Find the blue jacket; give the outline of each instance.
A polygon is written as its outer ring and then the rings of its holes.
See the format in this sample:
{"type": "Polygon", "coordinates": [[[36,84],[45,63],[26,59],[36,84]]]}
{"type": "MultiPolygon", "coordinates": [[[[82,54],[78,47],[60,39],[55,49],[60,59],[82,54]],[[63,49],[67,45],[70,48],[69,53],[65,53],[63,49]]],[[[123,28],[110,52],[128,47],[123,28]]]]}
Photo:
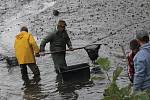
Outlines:
{"type": "Polygon", "coordinates": [[[147,43],[145,44],[140,47],[140,51],[135,55],[134,60],[134,67],[135,71],[134,78],[133,87],[134,91],[139,91],[147,89],[150,89],[150,43],[147,43]]]}

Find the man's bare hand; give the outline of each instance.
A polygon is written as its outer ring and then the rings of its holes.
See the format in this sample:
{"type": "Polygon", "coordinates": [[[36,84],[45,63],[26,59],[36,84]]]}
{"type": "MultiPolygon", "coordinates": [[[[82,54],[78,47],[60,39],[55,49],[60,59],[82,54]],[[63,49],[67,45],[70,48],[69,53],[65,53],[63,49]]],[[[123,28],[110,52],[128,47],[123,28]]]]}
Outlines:
{"type": "Polygon", "coordinates": [[[36,57],[40,57],[40,54],[38,53],[35,54],[36,57]]]}
{"type": "Polygon", "coordinates": [[[40,52],[40,56],[45,56],[45,52],[40,52]]]}

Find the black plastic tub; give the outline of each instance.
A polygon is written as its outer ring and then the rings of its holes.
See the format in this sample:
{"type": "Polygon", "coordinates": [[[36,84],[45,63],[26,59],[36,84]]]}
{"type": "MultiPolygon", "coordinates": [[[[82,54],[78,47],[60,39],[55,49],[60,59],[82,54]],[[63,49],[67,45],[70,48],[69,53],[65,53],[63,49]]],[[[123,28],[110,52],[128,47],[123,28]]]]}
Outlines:
{"type": "Polygon", "coordinates": [[[68,69],[64,71],[61,72],[63,80],[66,81],[88,81],[90,78],[90,67],[88,63],[83,63],[79,64],[68,66],[68,69]]]}

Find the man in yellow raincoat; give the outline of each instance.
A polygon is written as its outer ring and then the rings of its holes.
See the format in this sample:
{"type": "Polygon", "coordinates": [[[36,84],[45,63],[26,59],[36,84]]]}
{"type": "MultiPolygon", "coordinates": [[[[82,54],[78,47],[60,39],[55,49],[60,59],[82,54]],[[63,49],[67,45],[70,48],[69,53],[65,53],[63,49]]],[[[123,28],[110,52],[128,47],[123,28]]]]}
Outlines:
{"type": "Polygon", "coordinates": [[[24,27],[21,28],[20,32],[16,37],[14,45],[16,57],[20,66],[21,70],[22,78],[26,84],[27,82],[28,84],[29,80],[27,69],[27,64],[28,66],[31,70],[33,72],[35,81],[40,80],[40,72],[38,66],[36,64],[35,56],[38,57],[39,57],[39,47],[38,47],[36,42],[33,36],[29,33],[28,32],[28,28],[24,26],[24,27]]]}

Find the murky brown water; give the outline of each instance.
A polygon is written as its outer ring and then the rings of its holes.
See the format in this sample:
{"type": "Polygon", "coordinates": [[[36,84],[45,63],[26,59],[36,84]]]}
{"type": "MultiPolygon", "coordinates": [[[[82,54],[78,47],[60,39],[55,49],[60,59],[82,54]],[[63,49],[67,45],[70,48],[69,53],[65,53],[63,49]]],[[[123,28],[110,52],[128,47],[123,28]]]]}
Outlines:
{"type": "MultiPolygon", "coordinates": [[[[38,44],[41,42],[40,38],[42,38],[51,26],[52,27],[57,19],[65,19],[67,22],[67,28],[72,41],[74,46],[80,47],[82,45],[86,45],[91,43],[94,41],[102,43],[107,44],[106,46],[102,45],[99,52],[100,56],[105,57],[109,57],[113,62],[112,67],[109,73],[110,77],[114,69],[119,66],[124,68],[123,74],[118,79],[119,86],[125,86],[129,81],[127,77],[126,63],[121,59],[115,58],[113,54],[122,55],[122,52],[119,46],[117,46],[121,44],[125,46],[126,50],[128,49],[128,43],[134,36],[134,34],[127,34],[133,32],[137,29],[143,28],[149,30],[149,13],[150,15],[149,4],[150,4],[148,0],[143,1],[139,1],[127,0],[123,2],[120,0],[112,0],[108,1],[104,0],[65,0],[1,0],[1,8],[0,8],[2,16],[0,16],[0,22],[1,20],[0,29],[0,53],[4,53],[6,55],[13,55],[13,43],[15,36],[19,31],[21,25],[28,25],[29,29],[34,36],[38,38],[37,40],[38,44]],[[53,9],[57,9],[61,12],[60,16],[56,18],[52,14],[53,9]]],[[[0,100],[100,100],[103,96],[103,91],[106,86],[106,79],[102,80],[98,80],[83,82],[71,83],[73,82],[63,82],[60,77],[54,71],[52,60],[49,54],[45,56],[37,59],[37,63],[40,69],[41,75],[41,81],[37,84],[32,83],[27,87],[23,86],[23,82],[21,79],[21,75],[19,66],[8,68],[5,62],[0,62],[0,100]]],[[[76,51],[67,53],[67,61],[68,65],[77,64],[79,63],[90,62],[88,56],[84,50],[80,50],[76,51]]],[[[32,80],[32,74],[29,69],[29,75],[32,80]]]]}
{"type": "MultiPolygon", "coordinates": [[[[38,84],[32,83],[28,86],[24,86],[21,77],[20,69],[19,66],[14,67],[10,67],[8,68],[5,62],[0,62],[0,80],[1,78],[0,85],[0,100],[98,100],[103,97],[102,96],[103,90],[105,86],[105,80],[91,81],[70,82],[69,81],[65,82],[63,82],[61,76],[58,76],[54,71],[54,69],[51,57],[49,56],[51,55],[46,55],[46,56],[38,58],[37,59],[37,63],[39,67],[41,74],[41,80],[38,84]]],[[[81,50],[82,53],[78,53],[77,51],[67,53],[67,57],[66,58],[69,65],[74,64],[81,63],[87,61],[88,61],[88,57],[86,54],[82,55],[85,52],[81,50]]],[[[32,75],[33,75],[29,69],[28,68],[30,80],[31,78],[32,80],[32,75]]]]}

